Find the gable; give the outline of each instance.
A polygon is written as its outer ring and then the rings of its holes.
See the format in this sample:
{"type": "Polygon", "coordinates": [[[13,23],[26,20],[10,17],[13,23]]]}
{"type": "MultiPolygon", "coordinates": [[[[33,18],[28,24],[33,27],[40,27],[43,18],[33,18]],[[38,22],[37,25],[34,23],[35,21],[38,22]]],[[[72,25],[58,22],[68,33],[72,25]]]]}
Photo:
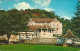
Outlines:
{"type": "Polygon", "coordinates": [[[71,32],[70,28],[65,35],[64,34],[63,38],[78,38],[71,32]]]}
{"type": "Polygon", "coordinates": [[[55,17],[53,21],[54,22],[59,22],[55,17]]]}

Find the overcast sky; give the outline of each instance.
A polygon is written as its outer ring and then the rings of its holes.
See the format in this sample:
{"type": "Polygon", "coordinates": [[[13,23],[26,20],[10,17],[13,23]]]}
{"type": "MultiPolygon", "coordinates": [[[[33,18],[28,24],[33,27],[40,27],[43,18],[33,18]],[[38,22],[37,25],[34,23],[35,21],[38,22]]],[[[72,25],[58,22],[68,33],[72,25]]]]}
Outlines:
{"type": "Polygon", "coordinates": [[[29,9],[43,9],[49,12],[52,11],[54,11],[56,14],[57,15],[66,19],[70,19],[75,16],[73,12],[76,12],[75,7],[78,1],[79,0],[0,0],[0,10],[8,10],[14,8],[19,9],[17,10],[24,9],[22,10],[29,9]]]}

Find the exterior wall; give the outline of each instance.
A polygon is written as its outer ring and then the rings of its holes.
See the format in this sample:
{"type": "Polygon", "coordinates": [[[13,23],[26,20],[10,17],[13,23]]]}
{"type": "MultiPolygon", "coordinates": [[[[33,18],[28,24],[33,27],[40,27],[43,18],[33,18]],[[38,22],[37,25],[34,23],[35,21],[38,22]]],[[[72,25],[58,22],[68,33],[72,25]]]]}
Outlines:
{"type": "Polygon", "coordinates": [[[19,41],[19,35],[15,35],[11,34],[9,41],[19,41]]]}
{"type": "Polygon", "coordinates": [[[61,23],[56,19],[54,20],[50,23],[51,28],[53,28],[54,29],[53,34],[59,35],[57,34],[62,34],[62,23],[61,23]]]}
{"type": "Polygon", "coordinates": [[[52,44],[50,43],[54,44],[52,43],[57,43],[57,39],[55,38],[33,38],[31,41],[27,40],[26,39],[24,43],[31,43],[42,44],[52,44]]]}
{"type": "Polygon", "coordinates": [[[32,38],[36,38],[36,33],[34,32],[27,32],[27,39],[32,40],[32,38]]]}
{"type": "Polygon", "coordinates": [[[19,35],[20,37],[19,36],[20,40],[24,40],[27,39],[26,36],[28,34],[21,34],[19,35]]]}
{"type": "Polygon", "coordinates": [[[44,32],[42,29],[40,33],[38,30],[37,34],[37,38],[53,38],[53,34],[51,30],[51,32],[47,30],[44,32]]]}
{"type": "MultiPolygon", "coordinates": [[[[54,29],[53,34],[56,36],[61,36],[62,34],[62,23],[61,23],[55,18],[52,22],[48,23],[43,22],[45,23],[37,23],[33,21],[31,23],[31,21],[27,24],[30,25],[44,25],[45,24],[49,26],[53,29],[54,29]]],[[[48,33],[47,32],[47,34],[48,34],[48,33]]]]}
{"type": "Polygon", "coordinates": [[[8,36],[6,34],[2,36],[6,39],[4,40],[8,40],[8,36]]]}
{"type": "Polygon", "coordinates": [[[58,21],[54,22],[53,20],[49,25],[50,25],[50,27],[54,29],[53,34],[58,35],[62,35],[62,23],[61,23],[58,21]]]}
{"type": "Polygon", "coordinates": [[[19,38],[19,40],[24,40],[28,38],[26,38],[27,32],[18,32],[19,38]]]}
{"type": "Polygon", "coordinates": [[[39,41],[37,42],[42,43],[56,43],[57,42],[56,38],[41,38],[37,40],[39,41]]]}
{"type": "Polygon", "coordinates": [[[8,38],[6,34],[2,36],[0,36],[0,40],[8,40],[8,38]]]}

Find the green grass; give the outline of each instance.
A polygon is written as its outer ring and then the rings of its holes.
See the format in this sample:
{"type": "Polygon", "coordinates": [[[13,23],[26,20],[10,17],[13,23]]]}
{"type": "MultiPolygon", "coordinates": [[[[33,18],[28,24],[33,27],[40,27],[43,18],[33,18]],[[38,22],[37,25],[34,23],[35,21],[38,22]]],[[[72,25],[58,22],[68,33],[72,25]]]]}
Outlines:
{"type": "Polygon", "coordinates": [[[48,45],[29,45],[25,44],[23,45],[0,45],[0,51],[80,51],[80,48],[65,47],[58,46],[48,45]]]}

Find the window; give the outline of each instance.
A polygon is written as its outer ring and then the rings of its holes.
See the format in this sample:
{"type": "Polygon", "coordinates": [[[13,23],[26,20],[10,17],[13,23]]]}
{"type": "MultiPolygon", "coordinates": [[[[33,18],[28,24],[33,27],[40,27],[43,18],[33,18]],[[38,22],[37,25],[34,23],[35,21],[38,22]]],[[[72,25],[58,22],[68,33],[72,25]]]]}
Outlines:
{"type": "Polygon", "coordinates": [[[45,32],[46,32],[46,29],[42,30],[45,32]]]}
{"type": "Polygon", "coordinates": [[[41,32],[40,28],[39,31],[40,32],[41,32]]]}
{"type": "Polygon", "coordinates": [[[55,36],[53,33],[53,38],[55,36]]]}
{"type": "Polygon", "coordinates": [[[25,35],[28,36],[28,35],[29,34],[25,35]]]}
{"type": "Polygon", "coordinates": [[[29,36],[31,36],[30,33],[29,36]]]}
{"type": "Polygon", "coordinates": [[[57,30],[58,32],[58,28],[56,28],[57,30]]]}
{"type": "Polygon", "coordinates": [[[36,36],[34,34],[31,36],[36,36]]]}
{"type": "Polygon", "coordinates": [[[21,34],[20,35],[21,37],[21,34]]]}
{"type": "Polygon", "coordinates": [[[45,33],[45,30],[44,31],[45,33]]]}
{"type": "Polygon", "coordinates": [[[50,32],[51,34],[51,29],[50,32]]]}
{"type": "Polygon", "coordinates": [[[21,35],[24,36],[24,34],[21,35]]]}

